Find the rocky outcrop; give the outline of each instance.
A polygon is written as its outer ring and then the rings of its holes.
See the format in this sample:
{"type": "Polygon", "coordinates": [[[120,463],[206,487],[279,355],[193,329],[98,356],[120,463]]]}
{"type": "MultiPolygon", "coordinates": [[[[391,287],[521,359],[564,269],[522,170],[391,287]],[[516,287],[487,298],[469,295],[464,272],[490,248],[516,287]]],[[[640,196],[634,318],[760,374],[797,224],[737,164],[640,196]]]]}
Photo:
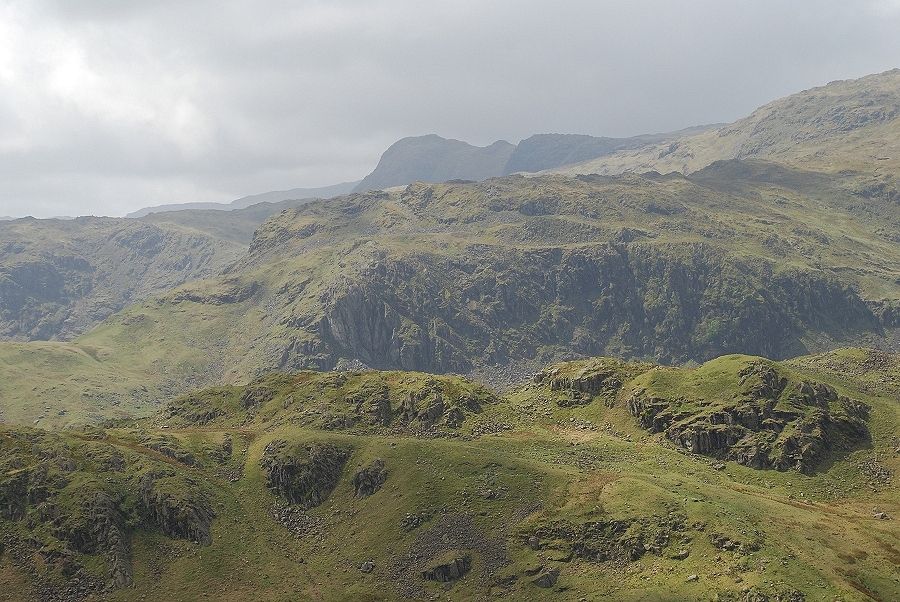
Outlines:
{"type": "Polygon", "coordinates": [[[457,580],[470,571],[472,564],[472,559],[470,553],[454,551],[443,555],[430,563],[429,566],[422,571],[422,578],[426,580],[446,583],[457,580]]]}
{"type": "Polygon", "coordinates": [[[211,526],[215,513],[208,499],[197,482],[188,477],[181,477],[170,474],[151,473],[142,478],[140,484],[140,497],[147,522],[158,527],[162,532],[171,537],[186,539],[207,546],[212,543],[211,526]]]}
{"type": "Polygon", "coordinates": [[[806,473],[812,472],[833,451],[845,450],[864,442],[869,436],[867,424],[868,406],[840,395],[828,385],[806,381],[790,382],[767,363],[757,363],[740,371],[741,392],[727,403],[699,403],[683,398],[672,398],[655,395],[643,389],[635,391],[627,400],[627,408],[643,427],[653,433],[664,433],[668,439],[691,452],[731,460],[756,469],[796,470],[806,473]]]}
{"type": "Polygon", "coordinates": [[[295,504],[307,509],[317,506],[327,499],[338,483],[345,465],[350,456],[350,450],[330,443],[321,442],[301,443],[290,443],[284,440],[274,440],[268,444],[260,461],[261,466],[265,474],[267,486],[291,504],[295,504]]]}
{"type": "Polygon", "coordinates": [[[523,537],[533,550],[563,551],[562,559],[575,557],[592,562],[605,562],[611,560],[630,562],[636,561],[647,553],[662,555],[664,550],[671,546],[680,547],[684,539],[683,535],[687,528],[684,515],[674,512],[667,515],[627,519],[592,521],[578,523],[565,520],[546,523],[524,533],[523,537]]]}
{"type": "Polygon", "coordinates": [[[400,406],[398,412],[398,419],[403,423],[426,427],[430,427],[442,420],[447,427],[458,428],[463,422],[467,413],[479,413],[482,409],[480,400],[475,396],[462,396],[452,401],[446,398],[443,385],[438,381],[432,380],[427,382],[417,390],[410,392],[400,406]]]}
{"type": "Polygon", "coordinates": [[[354,475],[352,481],[355,493],[357,497],[367,497],[377,492],[384,484],[388,476],[388,472],[382,459],[375,459],[372,463],[365,467],[360,468],[354,475]]]}
{"type": "Polygon", "coordinates": [[[388,426],[392,421],[393,417],[390,398],[390,391],[387,384],[380,381],[366,383],[344,397],[344,400],[351,409],[354,415],[359,417],[363,423],[373,426],[388,426]]]}
{"type": "Polygon", "coordinates": [[[126,524],[126,517],[121,509],[122,499],[115,494],[105,491],[95,483],[90,483],[71,493],[75,499],[65,503],[72,504],[72,509],[65,508],[62,501],[46,504],[37,508],[34,518],[51,523],[57,537],[67,542],[78,552],[85,554],[102,554],[107,560],[109,584],[113,587],[121,587],[131,584],[133,577],[129,533],[126,524]]]}
{"type": "Polygon", "coordinates": [[[551,568],[547,568],[543,569],[532,579],[532,583],[537,586],[543,588],[550,588],[554,586],[559,578],[560,570],[555,567],[551,568]]]}
{"type": "Polygon", "coordinates": [[[564,407],[589,404],[599,395],[609,407],[615,403],[616,398],[624,383],[649,367],[641,364],[631,364],[605,358],[598,360],[586,360],[555,365],[533,374],[532,381],[536,384],[548,387],[553,392],[559,392],[567,394],[556,398],[557,405],[564,407]]]}
{"type": "Polygon", "coordinates": [[[275,392],[271,387],[250,385],[244,391],[241,396],[240,401],[241,407],[245,409],[255,408],[269,401],[274,398],[275,392]]]}

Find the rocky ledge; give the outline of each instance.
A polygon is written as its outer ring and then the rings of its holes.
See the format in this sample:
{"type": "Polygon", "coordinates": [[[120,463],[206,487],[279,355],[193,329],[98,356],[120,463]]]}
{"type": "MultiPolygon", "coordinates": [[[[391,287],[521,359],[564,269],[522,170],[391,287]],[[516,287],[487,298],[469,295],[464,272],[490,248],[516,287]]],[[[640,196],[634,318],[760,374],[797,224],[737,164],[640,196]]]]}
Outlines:
{"type": "Polygon", "coordinates": [[[766,362],[756,362],[742,369],[739,374],[740,389],[728,402],[699,401],[681,396],[664,396],[640,387],[627,398],[627,408],[643,427],[653,433],[663,433],[668,440],[691,452],[729,460],[757,469],[797,470],[804,473],[812,473],[832,453],[851,449],[865,442],[869,437],[867,423],[869,409],[866,404],[841,395],[830,385],[804,380],[791,381],[766,362]]]}

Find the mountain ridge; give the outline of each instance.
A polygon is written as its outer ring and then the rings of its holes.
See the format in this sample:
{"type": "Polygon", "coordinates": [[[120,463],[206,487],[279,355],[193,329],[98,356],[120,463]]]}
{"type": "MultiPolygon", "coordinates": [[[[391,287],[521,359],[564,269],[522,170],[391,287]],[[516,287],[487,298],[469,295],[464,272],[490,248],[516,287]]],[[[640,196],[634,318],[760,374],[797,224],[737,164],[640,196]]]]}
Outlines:
{"type": "Polygon", "coordinates": [[[715,127],[713,123],[660,134],[644,134],[626,138],[599,137],[581,134],[566,134],[550,133],[533,135],[514,145],[501,140],[484,147],[475,146],[463,141],[445,138],[435,134],[405,137],[395,142],[385,151],[375,169],[354,188],[355,192],[383,189],[419,181],[438,183],[453,180],[470,180],[477,181],[519,172],[535,172],[570,164],[612,153],[620,150],[640,147],[666,140],[673,140],[715,127]]]}
{"type": "Polygon", "coordinates": [[[579,164],[552,170],[562,174],[596,173],[613,174],[628,171],[650,171],[691,173],[715,161],[739,158],[757,158],[783,162],[799,168],[832,172],[848,169],[872,173],[900,174],[900,68],[851,80],[838,80],[775,100],[755,110],[748,116],[720,128],[665,145],[653,145],[634,151],[625,151],[579,164]]]}
{"type": "Polygon", "coordinates": [[[359,183],[355,181],[314,188],[299,188],[248,195],[226,203],[209,202],[205,203],[181,203],[160,205],[143,208],[128,214],[124,217],[134,219],[144,217],[151,214],[187,210],[219,210],[230,211],[236,209],[243,209],[259,203],[276,203],[289,200],[298,200],[316,198],[327,198],[351,192],[350,191],[359,183]]]}

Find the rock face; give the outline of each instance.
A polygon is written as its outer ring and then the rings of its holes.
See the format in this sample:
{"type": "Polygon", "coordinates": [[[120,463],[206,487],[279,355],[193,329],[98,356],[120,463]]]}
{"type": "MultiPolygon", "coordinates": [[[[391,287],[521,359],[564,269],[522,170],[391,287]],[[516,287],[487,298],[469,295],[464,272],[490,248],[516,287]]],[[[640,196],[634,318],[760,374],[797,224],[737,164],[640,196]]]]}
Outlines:
{"type": "Polygon", "coordinates": [[[388,476],[388,472],[382,459],[376,459],[372,463],[365,467],[359,469],[354,475],[352,480],[356,497],[367,497],[377,492],[385,482],[388,476]]]}
{"type": "Polygon", "coordinates": [[[260,462],[266,476],[267,486],[285,499],[291,504],[295,504],[307,509],[317,506],[327,499],[337,485],[344,467],[350,456],[350,450],[330,443],[290,443],[284,440],[275,440],[268,444],[260,462]]]}
{"type": "Polygon", "coordinates": [[[824,276],[798,271],[765,277],[771,266],[747,263],[705,245],[670,247],[635,242],[625,246],[603,244],[571,250],[556,249],[536,251],[473,247],[465,258],[456,259],[424,253],[406,257],[378,259],[352,281],[333,288],[323,297],[323,315],[316,327],[317,346],[295,356],[296,347],[282,356],[285,368],[299,367],[313,360],[328,369],[341,357],[357,358],[374,368],[466,373],[476,362],[493,365],[533,356],[541,349],[560,348],[574,354],[654,358],[665,363],[708,359],[725,353],[738,352],[777,358],[803,354],[801,335],[812,327],[812,316],[829,315],[819,323],[840,325],[839,330],[878,330],[880,325],[864,302],[851,288],[824,276]],[[767,299],[756,297],[757,283],[766,279],[767,299]]]}
{"type": "Polygon", "coordinates": [[[102,553],[107,557],[110,584],[115,587],[122,587],[132,583],[133,576],[131,562],[130,540],[125,525],[125,517],[120,509],[121,499],[117,499],[105,491],[95,489],[81,492],[80,501],[74,513],[65,513],[60,506],[47,506],[40,511],[53,517],[55,531],[61,539],[69,542],[76,551],[87,554],[102,553]]]}
{"type": "Polygon", "coordinates": [[[627,401],[627,408],[643,427],[653,433],[664,433],[669,440],[692,452],[730,460],[758,469],[796,470],[810,474],[831,452],[848,449],[865,441],[869,435],[867,426],[868,406],[840,395],[828,385],[806,381],[790,381],[769,364],[761,362],[743,368],[739,374],[739,391],[726,403],[700,403],[684,398],[662,397],[642,389],[635,390],[627,401]]]}

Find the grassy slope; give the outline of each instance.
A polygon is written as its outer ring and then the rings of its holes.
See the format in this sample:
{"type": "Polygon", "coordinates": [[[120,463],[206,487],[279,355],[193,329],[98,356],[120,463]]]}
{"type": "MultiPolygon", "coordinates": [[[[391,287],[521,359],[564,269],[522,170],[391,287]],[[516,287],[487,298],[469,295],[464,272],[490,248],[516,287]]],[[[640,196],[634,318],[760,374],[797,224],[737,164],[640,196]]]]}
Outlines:
{"type": "MultiPolygon", "coordinates": [[[[849,350],[778,364],[781,370],[834,382],[841,392],[871,404],[872,447],[858,449],[814,475],[755,470],[731,463],[717,471],[709,459],[683,453],[641,430],[624,409],[622,395],[611,407],[600,397],[585,407],[561,408],[554,401],[566,395],[539,385],[524,386],[467,418],[460,433],[482,432],[487,425],[506,425],[491,436],[428,439],[389,429],[318,430],[309,412],[339,411],[343,392],[331,397],[318,377],[269,381],[280,393],[248,415],[239,410],[240,389],[226,388],[198,394],[198,408],[224,402],[232,413],[195,428],[177,418],[152,420],[137,429],[126,424],[110,431],[112,443],[127,451],[141,450],[140,433],[146,429],[181,440],[205,468],[182,469],[212,485],[217,513],[210,548],[151,532],[140,532],[133,538],[135,586],[113,592],[111,600],[165,599],[368,600],[396,599],[396,586],[410,575],[415,586],[423,583],[414,568],[399,575],[391,570],[420,537],[440,549],[458,546],[442,540],[441,511],[447,512],[449,525],[471,520],[476,531],[502,541],[510,560],[489,579],[480,576],[486,561],[484,543],[473,545],[474,569],[447,592],[454,599],[481,599],[493,595],[516,599],[694,600],[753,586],[767,593],[793,588],[804,592],[807,600],[893,600],[900,594],[895,571],[900,541],[896,525],[900,504],[895,483],[874,480],[865,468],[874,460],[896,474],[900,464],[894,450],[898,423],[896,355],[877,377],[879,386],[865,390],[874,376],[868,372],[847,376],[834,361],[867,362],[872,352],[849,350]],[[330,499],[308,513],[321,525],[320,534],[296,538],[269,515],[275,498],[266,490],[258,461],[269,440],[328,440],[351,446],[354,453],[330,499]],[[672,512],[684,516],[688,528],[658,555],[649,553],[633,563],[555,562],[553,550],[532,551],[524,542],[533,527],[557,520],[583,521],[665,516],[672,512]],[[350,477],[355,469],[377,457],[384,459],[390,473],[384,488],[369,498],[354,497],[350,477]],[[230,483],[205,455],[228,432],[235,440],[232,465],[244,465],[243,478],[230,483]],[[537,563],[562,569],[556,590],[534,587],[523,571],[537,563]],[[761,549],[749,554],[714,549],[710,537],[713,532],[741,542],[758,541],[761,549]],[[399,527],[405,515],[428,510],[435,517],[409,534],[399,527]],[[366,575],[356,568],[364,561],[375,560],[376,570],[366,575]],[[894,520],[873,519],[873,506],[887,512],[894,520]],[[496,582],[512,574],[519,579],[501,587],[496,582]],[[686,560],[672,558],[680,548],[690,551],[686,560]]],[[[686,373],[672,384],[697,389],[698,379],[732,387],[737,369],[755,358],[731,356],[686,373]]],[[[408,387],[418,387],[428,375],[364,373],[340,391],[351,392],[376,377],[390,383],[393,399],[402,400],[408,387]]],[[[562,372],[576,373],[591,362],[561,365],[562,372]]],[[[651,368],[639,365],[626,373],[630,378],[651,368]]],[[[442,588],[425,583],[425,592],[444,595],[442,588]]],[[[21,577],[7,569],[1,578],[14,581],[21,577]]]]}

